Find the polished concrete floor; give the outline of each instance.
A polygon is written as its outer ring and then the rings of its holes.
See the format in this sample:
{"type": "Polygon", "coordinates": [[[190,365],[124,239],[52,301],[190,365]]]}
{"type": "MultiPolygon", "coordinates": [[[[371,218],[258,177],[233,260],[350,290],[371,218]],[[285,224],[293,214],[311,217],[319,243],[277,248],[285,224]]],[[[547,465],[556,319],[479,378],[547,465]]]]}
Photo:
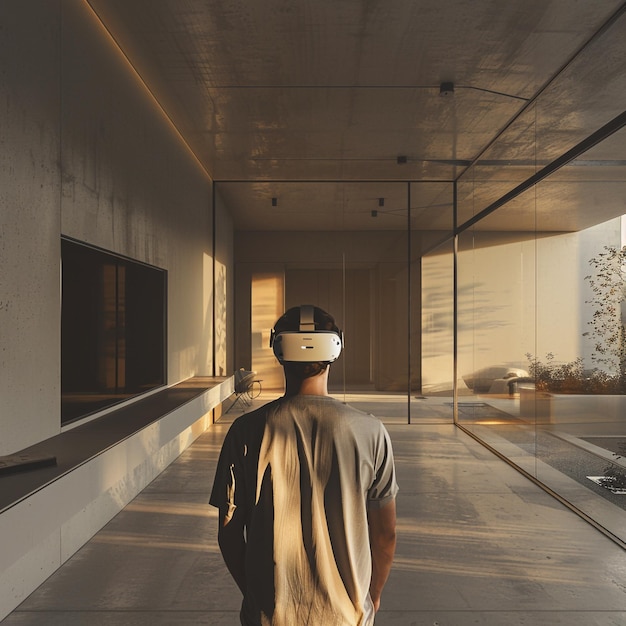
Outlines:
{"type": "MultiPolygon", "coordinates": [[[[398,546],[394,565],[376,622],[377,626],[553,626],[626,626],[626,552],[448,421],[441,404],[438,412],[409,426],[391,413],[386,420],[393,441],[401,491],[398,497],[398,546]]],[[[238,412],[226,416],[205,434],[4,621],[2,625],[88,626],[237,625],[240,594],[226,571],[216,546],[216,512],[206,503],[222,438],[238,412]]]]}

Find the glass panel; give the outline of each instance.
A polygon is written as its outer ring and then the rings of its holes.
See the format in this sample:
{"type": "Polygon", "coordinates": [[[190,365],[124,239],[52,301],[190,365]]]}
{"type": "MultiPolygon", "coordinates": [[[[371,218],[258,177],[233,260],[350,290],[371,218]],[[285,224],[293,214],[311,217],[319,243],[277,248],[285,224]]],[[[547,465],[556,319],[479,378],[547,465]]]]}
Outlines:
{"type": "Polygon", "coordinates": [[[620,158],[626,139],[623,129],[474,225],[459,237],[458,267],[459,423],[615,535],[625,541],[626,433],[626,304],[626,217],[626,161],[620,158]]]}
{"type": "Polygon", "coordinates": [[[534,416],[521,410],[520,399],[529,384],[534,399],[527,356],[535,347],[535,235],[532,224],[526,216],[534,205],[534,191],[530,190],[461,234],[458,246],[458,363],[459,385],[458,422],[529,472],[534,473],[535,436],[534,431],[534,416]]]}
{"type": "MultiPolygon", "coordinates": [[[[387,420],[408,421],[409,354],[409,277],[419,303],[419,278],[410,277],[408,259],[408,183],[308,183],[306,196],[295,195],[288,183],[282,183],[264,191],[278,198],[273,216],[280,224],[287,219],[294,202],[300,200],[311,227],[306,230],[251,233],[249,239],[244,232],[238,235],[238,281],[246,283],[237,300],[246,311],[246,297],[252,284],[251,323],[240,313],[237,324],[250,324],[253,343],[264,329],[269,330],[280,312],[274,309],[269,325],[257,304],[258,273],[269,273],[280,281],[279,285],[272,284],[272,294],[281,294],[278,305],[281,312],[291,307],[309,303],[317,305],[331,313],[345,334],[345,349],[330,370],[329,391],[354,405],[387,420]],[[262,248],[266,259],[268,250],[280,250],[280,259],[270,268],[255,260],[255,250],[262,248]],[[327,224],[331,219],[335,229],[327,230],[317,224],[327,224]]],[[[263,387],[278,396],[282,392],[282,378],[277,385],[272,363],[253,358],[253,368],[264,382],[263,387]]],[[[415,312],[419,320],[419,306],[415,312]]]]}
{"type": "Polygon", "coordinates": [[[453,241],[449,240],[422,258],[422,331],[421,354],[421,398],[414,398],[411,409],[411,422],[436,418],[452,421],[453,417],[454,369],[454,327],[453,322],[454,302],[453,265],[454,261],[453,241]]]}
{"type": "Polygon", "coordinates": [[[626,485],[625,445],[626,440],[625,349],[624,312],[626,266],[624,260],[625,228],[626,166],[622,156],[626,132],[621,130],[537,186],[537,222],[543,236],[537,243],[538,269],[537,348],[534,366],[537,386],[537,477],[621,539],[626,539],[626,501],[620,492],[626,485]]]}
{"type": "Polygon", "coordinates": [[[453,183],[412,183],[410,187],[411,199],[411,235],[412,261],[416,261],[423,255],[436,248],[442,243],[452,238],[454,226],[453,183]]]}
{"type": "Polygon", "coordinates": [[[626,17],[621,15],[585,47],[540,95],[536,102],[508,127],[458,182],[458,224],[462,224],[488,207],[496,210],[459,236],[457,304],[458,308],[459,424],[517,464],[622,541],[626,541],[626,326],[626,247],[626,162],[623,155],[626,131],[620,130],[520,195],[499,206],[502,196],[624,112],[620,96],[626,87],[624,36],[626,17]]]}
{"type": "Polygon", "coordinates": [[[626,90],[626,48],[623,44],[626,33],[626,15],[622,15],[589,44],[582,51],[557,77],[541,95],[537,102],[537,157],[542,166],[552,161],[583,140],[591,133],[622,113],[624,109],[623,95],[626,90]]]}
{"type": "MultiPolygon", "coordinates": [[[[305,231],[239,233],[237,238],[238,256],[238,329],[250,325],[253,347],[237,346],[240,364],[245,364],[249,349],[253,368],[266,390],[280,396],[282,382],[262,352],[267,342],[262,335],[272,325],[262,313],[266,308],[261,290],[265,274],[281,283],[272,285],[270,301],[275,305],[277,294],[285,294],[280,310],[306,303],[316,304],[332,313],[345,334],[345,350],[330,370],[329,390],[344,400],[385,420],[408,423],[410,413],[431,421],[452,421],[452,281],[453,185],[449,183],[411,184],[407,182],[336,183],[307,183],[307,196],[295,196],[287,182],[262,189],[267,198],[278,197],[273,217],[281,223],[298,197],[303,203],[311,228],[305,231]],[[426,272],[447,272],[445,280],[429,286],[444,290],[428,302],[436,307],[437,327],[431,330],[430,345],[446,336],[437,349],[446,349],[438,371],[432,375],[438,384],[445,378],[445,388],[439,388],[435,408],[428,406],[422,393],[422,256],[428,252],[431,266],[444,260],[444,264],[426,272]],[[263,258],[268,259],[267,250],[280,249],[281,260],[263,263],[254,258],[260,248],[264,250],[263,258]],[[326,224],[331,217],[336,230],[315,229],[316,220],[326,224]],[[247,321],[245,313],[252,311],[252,319],[247,321]]],[[[277,318],[280,312],[273,307],[272,317],[277,318]]]]}
{"type": "Polygon", "coordinates": [[[496,141],[460,179],[457,189],[458,199],[458,224],[462,225],[477,214],[491,205],[534,174],[537,170],[535,133],[536,123],[536,106],[531,105],[503,131],[496,141]]]}
{"type": "Polygon", "coordinates": [[[449,183],[423,183],[411,185],[411,229],[412,252],[411,256],[413,287],[412,291],[411,314],[413,328],[421,328],[421,334],[413,333],[412,378],[414,387],[411,396],[411,422],[436,421],[452,422],[453,418],[453,350],[454,346],[453,335],[453,230],[454,224],[453,185],[449,183]]]}
{"type": "Polygon", "coordinates": [[[346,377],[347,402],[358,408],[372,413],[387,423],[393,422],[408,423],[409,347],[409,328],[408,313],[409,309],[408,232],[408,187],[406,183],[382,184],[375,183],[371,188],[349,184],[344,185],[344,211],[349,222],[348,213],[358,208],[369,211],[373,230],[366,232],[344,232],[342,252],[345,264],[344,302],[347,319],[351,320],[351,328],[346,340],[346,354],[351,350],[360,364],[361,376],[351,381],[346,377]],[[357,271],[361,277],[358,284],[352,277],[357,271]],[[357,351],[362,351],[367,346],[370,353],[357,355],[357,351]],[[369,198],[363,196],[363,190],[368,190],[369,198]]]}

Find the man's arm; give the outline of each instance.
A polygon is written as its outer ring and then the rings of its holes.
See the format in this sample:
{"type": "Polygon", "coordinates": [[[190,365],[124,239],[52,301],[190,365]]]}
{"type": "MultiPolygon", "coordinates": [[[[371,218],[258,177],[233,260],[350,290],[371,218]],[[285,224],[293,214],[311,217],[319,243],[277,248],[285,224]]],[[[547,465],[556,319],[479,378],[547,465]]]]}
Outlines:
{"type": "Polygon", "coordinates": [[[394,500],[380,508],[373,508],[368,511],[368,519],[372,560],[372,577],[370,585],[370,595],[374,605],[375,611],[379,610],[381,593],[389,575],[394,557],[396,542],[396,505],[394,500]]]}
{"type": "Polygon", "coordinates": [[[237,511],[229,520],[224,511],[220,510],[218,536],[218,542],[225,564],[242,593],[245,593],[246,584],[245,567],[245,555],[246,547],[243,524],[238,519],[243,516],[237,514],[237,511]]]}

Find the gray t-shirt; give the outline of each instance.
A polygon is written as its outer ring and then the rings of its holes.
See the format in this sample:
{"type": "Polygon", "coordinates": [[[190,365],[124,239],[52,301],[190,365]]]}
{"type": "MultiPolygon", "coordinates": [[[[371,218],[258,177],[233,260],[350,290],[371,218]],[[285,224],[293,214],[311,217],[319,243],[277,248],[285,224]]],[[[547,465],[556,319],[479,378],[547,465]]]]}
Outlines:
{"type": "Polygon", "coordinates": [[[367,508],[381,507],[393,500],[398,490],[391,444],[387,431],[379,420],[327,396],[295,396],[283,397],[237,419],[231,427],[224,442],[209,503],[224,511],[227,520],[236,512],[245,519],[247,585],[241,611],[242,624],[249,626],[349,626],[373,624],[374,613],[369,591],[372,567],[367,519],[367,508]]]}

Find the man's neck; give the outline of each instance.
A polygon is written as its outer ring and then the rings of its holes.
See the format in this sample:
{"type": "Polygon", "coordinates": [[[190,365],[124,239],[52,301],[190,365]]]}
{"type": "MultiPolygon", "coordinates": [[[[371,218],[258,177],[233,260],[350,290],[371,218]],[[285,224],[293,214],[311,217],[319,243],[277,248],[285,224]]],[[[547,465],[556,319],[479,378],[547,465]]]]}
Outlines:
{"type": "Polygon", "coordinates": [[[324,371],[317,375],[305,379],[298,385],[299,381],[295,382],[288,379],[286,381],[286,395],[315,395],[328,396],[328,378],[329,368],[327,367],[324,371]]]}

